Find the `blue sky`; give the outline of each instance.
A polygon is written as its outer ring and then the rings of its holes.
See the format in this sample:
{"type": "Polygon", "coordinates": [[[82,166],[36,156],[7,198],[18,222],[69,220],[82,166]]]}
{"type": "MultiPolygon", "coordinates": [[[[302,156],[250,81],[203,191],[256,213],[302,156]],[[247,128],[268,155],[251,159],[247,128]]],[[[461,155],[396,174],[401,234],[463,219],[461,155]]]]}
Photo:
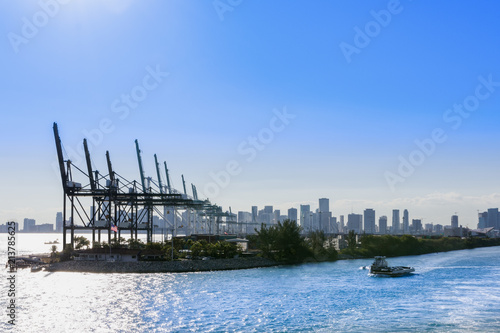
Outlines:
{"type": "Polygon", "coordinates": [[[461,224],[476,227],[477,211],[500,206],[500,160],[497,150],[499,140],[500,82],[498,3],[492,1],[443,3],[427,1],[218,1],[49,1],[1,2],[0,20],[2,60],[1,105],[1,162],[0,223],[29,217],[52,223],[63,202],[59,177],[52,167],[56,157],[51,124],[57,121],[66,151],[77,150],[85,136],[90,140],[94,167],[105,171],[105,151],[109,149],[115,170],[129,179],[139,179],[134,140],[140,141],[147,176],[155,176],[153,154],[168,162],[176,188],[181,189],[181,173],[204,194],[214,181],[212,175],[225,170],[229,161],[237,161],[240,172],[230,177],[229,185],[220,186],[211,200],[227,209],[250,211],[251,205],[272,205],[282,210],[310,203],[315,210],[319,197],[329,197],[334,217],[374,207],[378,216],[391,214],[392,209],[409,209],[411,218],[423,218],[425,223],[449,224],[451,214],[459,212],[461,224]],[[415,141],[430,140],[436,128],[446,137],[423,156],[415,141]],[[265,138],[252,161],[237,148],[251,148],[250,137],[265,138]],[[400,174],[400,156],[408,161],[412,155],[417,162],[410,174],[400,174]],[[285,111],[292,116],[275,131],[270,128],[275,116],[285,111]],[[465,117],[448,110],[466,101],[471,103],[465,117]],[[357,52],[346,57],[341,46],[357,47],[357,52]],[[123,96],[135,94],[137,99],[127,106],[123,96]],[[400,178],[391,188],[386,174],[400,178]],[[479,85],[480,98],[475,97],[479,85]]]}

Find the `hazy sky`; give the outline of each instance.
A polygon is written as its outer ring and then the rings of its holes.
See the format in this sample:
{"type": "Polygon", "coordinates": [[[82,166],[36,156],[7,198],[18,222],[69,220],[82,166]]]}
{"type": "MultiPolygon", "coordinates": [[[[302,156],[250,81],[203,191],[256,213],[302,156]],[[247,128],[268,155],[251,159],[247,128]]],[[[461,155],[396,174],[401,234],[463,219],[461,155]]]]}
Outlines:
{"type": "Polygon", "coordinates": [[[175,187],[181,189],[181,174],[198,188],[199,194],[228,209],[250,211],[252,205],[271,205],[283,211],[306,203],[318,208],[318,198],[327,197],[334,216],[363,212],[364,208],[375,208],[377,216],[391,216],[392,209],[408,209],[411,218],[423,218],[423,223],[449,224],[451,215],[458,212],[460,224],[477,227],[477,211],[500,206],[500,121],[500,3],[493,1],[436,2],[432,1],[272,1],[256,0],[184,1],[43,0],[39,1],[2,1],[0,5],[1,55],[1,162],[0,223],[31,217],[39,223],[54,223],[56,212],[62,210],[62,188],[57,168],[52,123],[57,121],[67,157],[84,168],[80,150],[84,136],[89,140],[94,167],[106,174],[105,151],[109,150],[115,171],[129,179],[139,179],[134,140],[139,139],[147,176],[156,178],[153,153],[168,163],[175,187]]]}

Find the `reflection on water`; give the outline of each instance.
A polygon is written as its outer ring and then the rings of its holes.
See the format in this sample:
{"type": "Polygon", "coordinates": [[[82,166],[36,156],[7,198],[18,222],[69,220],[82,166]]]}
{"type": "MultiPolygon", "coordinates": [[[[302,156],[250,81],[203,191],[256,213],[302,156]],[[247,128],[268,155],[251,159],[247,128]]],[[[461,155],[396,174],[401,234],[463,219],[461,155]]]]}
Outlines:
{"type": "MultiPolygon", "coordinates": [[[[234,271],[172,274],[99,274],[30,272],[26,270],[17,272],[18,325],[16,332],[67,332],[71,330],[80,332],[181,331],[288,331],[293,332],[370,331],[389,332],[412,331],[460,332],[477,331],[500,331],[500,276],[499,247],[489,248],[390,259],[390,265],[410,265],[416,268],[416,274],[402,278],[378,279],[369,277],[367,271],[358,268],[371,264],[371,260],[360,260],[234,271]]],[[[0,327],[10,329],[5,315],[0,327]]],[[[2,279],[0,285],[5,292],[7,287],[6,279],[2,279]]],[[[2,238],[0,246],[6,245],[2,238]]],[[[1,299],[6,301],[6,292],[1,299]]]]}

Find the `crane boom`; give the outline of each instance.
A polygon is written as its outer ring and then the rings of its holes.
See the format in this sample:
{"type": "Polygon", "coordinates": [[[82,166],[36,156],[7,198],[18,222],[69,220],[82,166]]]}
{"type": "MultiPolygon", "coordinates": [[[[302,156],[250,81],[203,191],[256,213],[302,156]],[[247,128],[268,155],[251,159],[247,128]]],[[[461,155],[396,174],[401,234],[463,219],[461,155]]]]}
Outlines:
{"type": "Polygon", "coordinates": [[[163,190],[162,182],[161,180],[159,164],[157,158],[157,156],[158,155],[154,154],[155,164],[159,185],[161,195],[162,194],[164,193],[163,190]]]}
{"type": "Polygon", "coordinates": [[[61,177],[63,189],[66,193],[68,177],[64,164],[64,160],[62,151],[62,147],[61,140],[59,135],[57,123],[53,122],[53,129],[56,146],[61,177]]]}
{"type": "Polygon", "coordinates": [[[90,155],[88,147],[87,140],[85,139],[84,138],[83,142],[85,154],[86,161],[88,172],[91,190],[95,192],[96,186],[94,179],[92,168],[90,155]]]}
{"type": "Polygon", "coordinates": [[[191,184],[192,188],[193,197],[196,201],[197,199],[197,197],[196,188],[194,184],[191,184]]]}
{"type": "Polygon", "coordinates": [[[139,168],[141,179],[142,188],[144,193],[146,193],[145,179],[144,174],[140,152],[138,141],[137,138],[135,141],[139,168]]]}
{"type": "Polygon", "coordinates": [[[112,184],[114,184],[115,180],[115,176],[114,171],[113,171],[111,162],[110,158],[109,151],[106,151],[106,156],[108,168],[109,175],[111,183],[112,184]]]}
{"type": "Polygon", "coordinates": [[[185,182],[184,177],[185,176],[181,175],[182,176],[182,180],[183,184],[184,193],[187,197],[186,185],[185,182]]]}
{"type": "Polygon", "coordinates": [[[164,165],[166,174],[167,183],[168,193],[170,194],[172,193],[171,188],[170,180],[169,176],[169,172],[167,166],[166,161],[164,161],[164,165]]]}

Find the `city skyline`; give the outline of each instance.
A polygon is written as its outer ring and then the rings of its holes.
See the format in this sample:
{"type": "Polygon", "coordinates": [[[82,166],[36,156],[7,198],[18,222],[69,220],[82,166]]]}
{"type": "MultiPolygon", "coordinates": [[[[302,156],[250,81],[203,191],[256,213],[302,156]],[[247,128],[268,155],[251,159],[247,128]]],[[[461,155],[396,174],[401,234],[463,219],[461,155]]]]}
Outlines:
{"type": "Polygon", "coordinates": [[[270,3],[234,2],[228,7],[214,7],[213,3],[116,1],[99,2],[42,0],[34,2],[5,2],[0,12],[3,50],[2,115],[0,180],[2,184],[0,223],[27,218],[52,222],[54,214],[62,209],[62,193],[51,123],[58,122],[66,156],[83,169],[82,139],[87,138],[95,170],[106,170],[105,152],[109,150],[115,170],[125,178],[140,179],[133,140],[140,141],[146,176],[155,177],[153,154],[168,163],[174,187],[181,190],[181,175],[197,186],[199,196],[232,211],[248,211],[253,204],[262,207],[271,204],[284,213],[293,206],[300,217],[300,205],[317,205],[317,198],[330,198],[329,207],[335,217],[370,208],[385,213],[391,226],[393,209],[408,209],[410,216],[434,223],[449,223],[450,215],[459,214],[461,224],[475,228],[478,213],[500,205],[500,156],[493,153],[499,140],[500,77],[497,3],[429,3],[414,1],[377,1],[372,3],[281,1],[270,3]]]}
{"type": "MultiPolygon", "coordinates": [[[[268,226],[275,225],[278,221],[283,222],[286,218],[297,222],[305,233],[312,231],[321,230],[329,234],[347,233],[350,229],[357,233],[378,234],[420,234],[430,226],[437,228],[437,232],[442,232],[444,228],[458,229],[464,227],[472,230],[493,227],[498,230],[500,226],[500,214],[498,208],[490,208],[486,211],[478,213],[477,225],[470,227],[459,223],[459,215],[451,215],[450,224],[425,221],[420,218],[411,218],[408,210],[404,209],[402,222],[399,215],[400,209],[392,209],[392,225],[388,228],[386,215],[378,215],[375,209],[368,208],[361,214],[352,213],[345,215],[332,216],[329,206],[329,198],[320,198],[317,210],[311,210],[310,205],[300,205],[300,219],[298,214],[299,210],[293,207],[288,209],[286,215],[281,215],[281,210],[269,204],[259,210],[257,206],[252,206],[251,211],[239,211],[234,214],[234,220],[243,225],[247,223],[251,226],[240,227],[236,233],[253,233],[255,229],[260,229],[260,223],[268,226]],[[345,216],[347,216],[347,224],[344,226],[345,216]],[[326,213],[328,220],[324,219],[326,213]],[[378,225],[376,222],[378,216],[378,225]]],[[[48,223],[36,224],[36,219],[24,218],[22,223],[16,221],[18,230],[24,232],[62,232],[63,216],[62,212],[57,212],[54,224],[48,223]]],[[[183,211],[180,217],[180,221],[176,225],[181,225],[183,232],[204,232],[201,230],[190,230],[188,226],[193,224],[196,219],[186,211],[183,211]]],[[[155,214],[152,222],[160,229],[169,228],[165,219],[155,214]]],[[[128,215],[123,211],[124,216],[119,220],[118,227],[123,222],[128,223],[124,218],[128,215]]],[[[90,216],[94,215],[90,206],[89,210],[90,216]]],[[[6,229],[6,225],[0,225],[6,229]]],[[[431,228],[431,232],[436,231],[431,228]]]]}

